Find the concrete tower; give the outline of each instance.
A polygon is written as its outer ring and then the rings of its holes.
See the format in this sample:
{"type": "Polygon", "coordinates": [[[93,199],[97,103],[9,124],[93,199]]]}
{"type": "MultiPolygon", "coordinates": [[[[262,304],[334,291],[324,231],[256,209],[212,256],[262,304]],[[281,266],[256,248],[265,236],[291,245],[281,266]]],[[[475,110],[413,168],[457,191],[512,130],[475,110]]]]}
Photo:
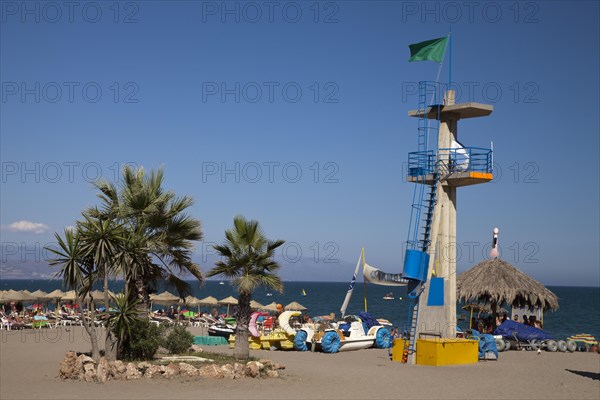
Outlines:
{"type": "Polygon", "coordinates": [[[491,105],[470,102],[455,104],[455,92],[447,89],[444,93],[443,105],[423,107],[408,112],[409,117],[432,120],[439,124],[437,148],[428,152],[431,159],[429,168],[409,169],[408,181],[428,185],[437,185],[433,188],[436,198],[430,228],[428,252],[430,256],[427,277],[423,292],[419,297],[418,320],[416,334],[417,339],[425,333],[443,337],[456,337],[456,236],[457,188],[464,186],[485,183],[492,180],[492,153],[491,149],[462,146],[458,142],[458,120],[488,116],[494,111],[491,105]]]}

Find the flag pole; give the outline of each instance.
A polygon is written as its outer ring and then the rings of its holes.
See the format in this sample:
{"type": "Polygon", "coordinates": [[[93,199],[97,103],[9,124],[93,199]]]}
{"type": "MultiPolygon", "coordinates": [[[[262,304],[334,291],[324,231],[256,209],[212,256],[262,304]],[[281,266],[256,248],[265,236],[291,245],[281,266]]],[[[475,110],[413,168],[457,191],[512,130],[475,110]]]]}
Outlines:
{"type": "Polygon", "coordinates": [[[364,269],[365,261],[364,250],[364,246],[362,249],[362,257],[363,271],[363,275],[364,293],[364,311],[367,312],[367,307],[366,288],[366,281],[364,277],[364,269]]]}
{"type": "Polygon", "coordinates": [[[448,81],[449,87],[452,83],[452,31],[450,26],[449,39],[449,83],[448,81]]]}
{"type": "MultiPolygon", "coordinates": [[[[442,68],[444,63],[446,52],[444,52],[444,55],[438,69],[435,81],[436,84],[439,83],[440,76],[442,68]]],[[[449,41],[448,45],[450,48],[450,53],[449,57],[450,61],[449,75],[451,76],[451,39],[451,30],[449,34],[448,33],[449,41]]],[[[437,90],[437,88],[432,94],[430,103],[433,103],[437,90]]],[[[450,81],[449,84],[450,86],[450,81]]]]}

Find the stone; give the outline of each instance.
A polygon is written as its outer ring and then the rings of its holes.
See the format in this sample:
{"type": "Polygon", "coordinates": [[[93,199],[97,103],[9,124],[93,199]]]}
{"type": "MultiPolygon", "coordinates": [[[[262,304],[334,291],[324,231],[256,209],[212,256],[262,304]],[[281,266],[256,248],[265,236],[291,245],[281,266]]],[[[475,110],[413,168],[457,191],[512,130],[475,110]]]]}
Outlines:
{"type": "Polygon", "coordinates": [[[105,357],[101,357],[98,364],[96,371],[96,378],[99,382],[104,383],[109,379],[110,375],[110,366],[106,358],[105,357]]]}
{"type": "Polygon", "coordinates": [[[84,364],[83,367],[85,372],[89,371],[90,370],[95,370],[95,365],[90,363],[86,364],[84,364]]]}
{"type": "Polygon", "coordinates": [[[176,365],[171,363],[165,367],[163,377],[167,379],[171,379],[179,374],[179,367],[176,365]]]}
{"type": "Polygon", "coordinates": [[[263,364],[260,363],[255,361],[251,361],[246,364],[245,369],[245,376],[253,378],[256,378],[260,376],[260,371],[263,365],[263,364]]]}
{"type": "Polygon", "coordinates": [[[191,352],[203,352],[203,348],[199,345],[193,344],[190,348],[191,352]]]}
{"type": "Polygon", "coordinates": [[[226,364],[221,367],[221,371],[223,375],[224,378],[233,379],[234,379],[235,375],[235,373],[233,365],[229,364],[226,364]]]}
{"type": "Polygon", "coordinates": [[[92,358],[83,354],[82,354],[77,357],[77,358],[75,366],[75,370],[79,375],[77,379],[80,380],[84,380],[85,378],[84,374],[86,370],[84,368],[85,364],[88,364],[94,366],[95,362],[92,358]]]}
{"type": "Polygon", "coordinates": [[[94,382],[96,378],[96,371],[93,365],[92,364],[87,364],[86,367],[89,365],[91,365],[91,368],[86,368],[84,375],[84,380],[87,382],[94,382]]]}
{"type": "Polygon", "coordinates": [[[139,379],[143,376],[137,368],[136,365],[132,363],[128,363],[126,369],[125,374],[124,376],[126,380],[132,380],[139,379]]]}
{"type": "Polygon", "coordinates": [[[141,370],[144,370],[150,367],[152,365],[148,362],[144,361],[137,363],[137,368],[141,370]]]}
{"type": "Polygon", "coordinates": [[[74,351],[70,351],[66,353],[66,354],[63,360],[60,365],[59,375],[61,379],[79,379],[80,371],[76,371],[76,366],[78,359],[77,355],[74,351]]]}
{"type": "Polygon", "coordinates": [[[179,374],[182,376],[189,377],[193,377],[198,376],[198,369],[191,365],[187,363],[181,362],[183,363],[179,363],[179,374]]]}
{"type": "Polygon", "coordinates": [[[213,364],[212,364],[200,368],[198,371],[198,375],[203,378],[214,378],[219,379],[223,378],[223,375],[221,369],[217,366],[213,364]]]}
{"type": "Polygon", "coordinates": [[[114,360],[116,361],[110,361],[109,363],[110,375],[117,380],[120,380],[125,378],[124,376],[127,369],[125,364],[123,362],[119,360],[114,360]]]}
{"type": "Polygon", "coordinates": [[[234,379],[240,379],[245,377],[245,365],[240,363],[235,363],[233,364],[234,372],[234,379]]]}
{"type": "Polygon", "coordinates": [[[284,370],[286,368],[285,365],[281,364],[273,363],[272,365],[272,369],[277,370],[284,370]]]}
{"type": "Polygon", "coordinates": [[[144,377],[148,378],[152,378],[160,376],[165,372],[165,366],[161,365],[152,365],[152,364],[147,368],[146,368],[144,373],[144,377]]]}
{"type": "Polygon", "coordinates": [[[279,372],[276,370],[268,370],[266,373],[266,377],[269,378],[279,378],[279,372]]]}

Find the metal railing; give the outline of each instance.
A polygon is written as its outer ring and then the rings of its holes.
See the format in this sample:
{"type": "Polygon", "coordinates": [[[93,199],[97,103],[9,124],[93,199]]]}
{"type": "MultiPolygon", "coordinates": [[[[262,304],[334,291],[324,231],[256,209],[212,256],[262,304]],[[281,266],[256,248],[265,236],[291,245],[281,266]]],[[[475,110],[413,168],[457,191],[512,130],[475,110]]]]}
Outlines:
{"type": "Polygon", "coordinates": [[[449,173],[462,172],[473,172],[492,173],[493,169],[492,158],[493,153],[491,149],[475,147],[465,147],[461,148],[443,148],[438,150],[437,153],[433,150],[409,153],[408,162],[408,175],[417,178],[433,173],[437,165],[443,164],[445,171],[449,173]]]}

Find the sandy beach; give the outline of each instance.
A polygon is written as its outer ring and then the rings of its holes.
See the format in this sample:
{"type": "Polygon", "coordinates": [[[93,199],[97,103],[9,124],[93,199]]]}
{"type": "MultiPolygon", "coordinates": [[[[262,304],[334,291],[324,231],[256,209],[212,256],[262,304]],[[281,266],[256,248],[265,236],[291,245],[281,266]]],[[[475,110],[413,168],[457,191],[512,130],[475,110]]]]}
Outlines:
{"type": "MultiPolygon", "coordinates": [[[[389,360],[388,351],[373,349],[334,354],[269,351],[251,351],[252,356],[270,359],[286,366],[280,379],[260,380],[247,379],[237,380],[143,380],[124,382],[111,381],[104,385],[91,383],[62,381],[58,377],[59,364],[67,350],[88,351],[89,345],[84,338],[83,327],[51,330],[2,331],[0,353],[0,399],[73,399],[77,398],[98,399],[192,399],[362,399],[366,398],[389,399],[493,399],[516,398],[539,399],[598,399],[600,395],[600,355],[591,353],[559,353],[515,351],[501,353],[499,361],[481,362],[475,365],[443,367],[408,366],[389,360]]],[[[205,347],[208,352],[231,352],[227,346],[205,347]]],[[[201,334],[201,328],[192,328],[192,334],[201,334]]]]}

